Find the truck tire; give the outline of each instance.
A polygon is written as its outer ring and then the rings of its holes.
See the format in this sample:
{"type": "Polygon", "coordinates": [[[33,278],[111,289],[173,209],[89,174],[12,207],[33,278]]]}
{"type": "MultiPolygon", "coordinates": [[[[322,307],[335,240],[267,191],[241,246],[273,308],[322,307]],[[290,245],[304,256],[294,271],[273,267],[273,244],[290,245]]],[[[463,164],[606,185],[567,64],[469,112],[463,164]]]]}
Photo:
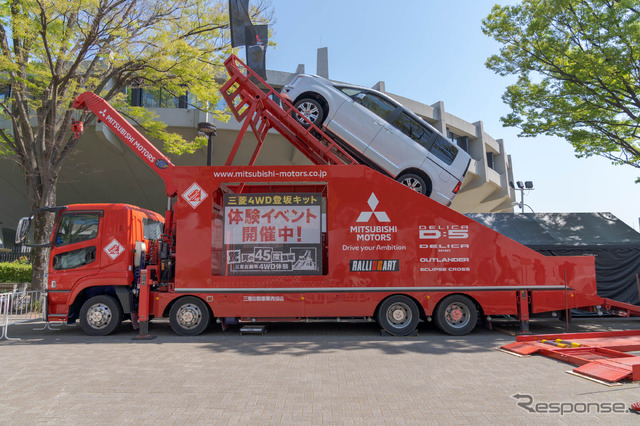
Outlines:
{"type": "Polygon", "coordinates": [[[201,299],[191,296],[186,296],[175,302],[170,311],[169,316],[171,328],[179,335],[188,336],[195,336],[200,334],[209,327],[211,316],[208,307],[201,299]]]}
{"type": "Polygon", "coordinates": [[[396,295],[388,298],[383,301],[378,310],[377,317],[377,322],[384,330],[393,335],[400,336],[405,336],[414,332],[419,321],[419,311],[415,302],[407,296],[400,295],[396,295]]]}
{"type": "Polygon", "coordinates": [[[110,334],[118,328],[121,324],[123,315],[121,306],[115,298],[107,295],[97,295],[85,301],[80,310],[80,324],[85,333],[94,336],[105,336],[110,334]]]}
{"type": "MultiPolygon", "coordinates": [[[[315,99],[311,98],[305,98],[296,102],[294,106],[299,112],[301,114],[308,118],[311,123],[319,127],[324,120],[324,111],[322,106],[320,102],[315,99]]],[[[305,128],[309,127],[309,124],[304,120],[297,115],[296,116],[297,121],[305,128]]]]}
{"type": "Polygon", "coordinates": [[[435,322],[437,327],[446,334],[458,336],[465,335],[472,331],[476,326],[478,315],[477,309],[475,303],[469,298],[463,295],[450,295],[443,299],[438,306],[435,315],[435,322]]]}

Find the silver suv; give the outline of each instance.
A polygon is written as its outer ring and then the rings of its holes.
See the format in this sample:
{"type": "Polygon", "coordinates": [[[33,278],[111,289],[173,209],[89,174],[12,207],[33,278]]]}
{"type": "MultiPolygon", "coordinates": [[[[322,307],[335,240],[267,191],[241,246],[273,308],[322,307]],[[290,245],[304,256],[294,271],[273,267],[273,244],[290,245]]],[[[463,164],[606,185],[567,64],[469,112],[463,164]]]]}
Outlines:
{"type": "MultiPolygon", "coordinates": [[[[415,190],[447,206],[451,204],[462,184],[470,163],[470,156],[424,120],[391,98],[375,90],[357,86],[335,83],[315,75],[300,74],[295,76],[281,91],[310,122],[323,128],[339,140],[347,150],[362,162],[389,175],[415,190]]],[[[299,117],[301,124],[308,126],[307,122],[299,117]]]]}

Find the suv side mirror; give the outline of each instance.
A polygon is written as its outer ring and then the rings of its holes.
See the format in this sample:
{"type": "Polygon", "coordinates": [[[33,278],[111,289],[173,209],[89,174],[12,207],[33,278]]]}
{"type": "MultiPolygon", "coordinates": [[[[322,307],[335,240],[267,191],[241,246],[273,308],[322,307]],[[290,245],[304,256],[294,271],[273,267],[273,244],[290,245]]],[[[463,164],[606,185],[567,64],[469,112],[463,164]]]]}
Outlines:
{"type": "Polygon", "coordinates": [[[16,232],[15,244],[19,244],[27,239],[27,235],[31,227],[32,217],[22,217],[19,221],[16,232]]]}

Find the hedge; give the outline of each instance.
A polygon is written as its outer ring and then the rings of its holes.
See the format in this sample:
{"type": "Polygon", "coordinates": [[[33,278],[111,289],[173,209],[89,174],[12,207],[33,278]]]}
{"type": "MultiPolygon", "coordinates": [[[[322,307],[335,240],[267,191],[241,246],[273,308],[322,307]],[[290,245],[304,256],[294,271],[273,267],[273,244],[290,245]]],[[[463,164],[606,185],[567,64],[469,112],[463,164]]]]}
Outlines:
{"type": "Polygon", "coordinates": [[[32,270],[32,266],[23,260],[18,260],[10,263],[6,262],[0,263],[0,282],[16,283],[20,283],[31,282],[32,270]]]}

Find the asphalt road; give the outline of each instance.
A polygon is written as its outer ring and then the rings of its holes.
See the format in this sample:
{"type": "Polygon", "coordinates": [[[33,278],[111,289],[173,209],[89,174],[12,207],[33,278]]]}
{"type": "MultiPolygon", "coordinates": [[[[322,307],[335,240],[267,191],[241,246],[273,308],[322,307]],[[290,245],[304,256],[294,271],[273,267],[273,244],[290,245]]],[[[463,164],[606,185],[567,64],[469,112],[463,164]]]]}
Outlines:
{"type": "MultiPolygon", "coordinates": [[[[629,382],[610,387],[565,373],[573,366],[540,356],[518,358],[495,349],[516,339],[508,334],[478,328],[468,336],[453,337],[442,334],[431,324],[420,324],[418,337],[383,337],[375,323],[274,324],[264,335],[241,335],[236,327],[223,332],[216,326],[199,337],[176,337],[165,320],[151,325],[150,332],[158,338],[142,342],[130,339],[135,335],[127,322],[112,336],[98,338],[85,335],[79,327],[61,326],[57,331],[33,329],[42,323],[10,326],[9,335],[23,338],[19,341],[1,341],[0,423],[5,424],[331,424],[468,424],[561,423],[638,424],[640,415],[630,413],[627,407],[640,400],[640,384],[629,382]]],[[[640,328],[640,320],[612,319],[574,319],[571,331],[598,331],[640,328]]],[[[532,332],[564,331],[562,323],[556,320],[533,321],[532,332]]]]}

